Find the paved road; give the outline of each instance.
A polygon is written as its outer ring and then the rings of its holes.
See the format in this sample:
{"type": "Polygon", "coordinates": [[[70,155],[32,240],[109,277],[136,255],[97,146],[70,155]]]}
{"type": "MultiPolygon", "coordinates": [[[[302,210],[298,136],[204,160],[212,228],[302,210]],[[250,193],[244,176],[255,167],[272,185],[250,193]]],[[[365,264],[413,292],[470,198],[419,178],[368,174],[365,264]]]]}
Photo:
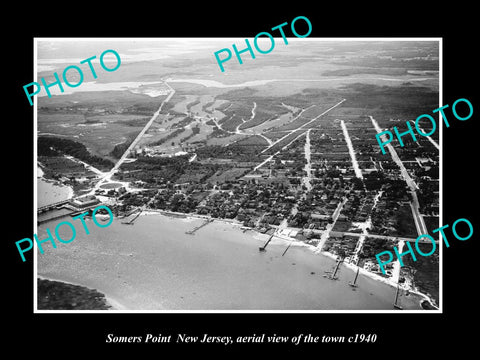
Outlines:
{"type": "Polygon", "coordinates": [[[70,160],[83,165],[89,170],[90,170],[98,175],[103,176],[105,173],[102,171],[87,163],[72,156],[68,155],[64,155],[64,157],[70,160]]]}
{"type": "MultiPolygon", "coordinates": [[[[332,216],[332,223],[327,224],[326,226],[326,230],[322,231],[320,231],[321,235],[319,242],[317,245],[317,251],[321,251],[331,232],[340,214],[343,207],[347,201],[345,197],[338,205],[332,216]]],[[[315,229],[314,232],[316,232],[315,229]]]]}
{"type": "Polygon", "coordinates": [[[130,155],[130,151],[135,148],[137,144],[143,136],[148,130],[159,115],[162,109],[163,105],[169,101],[176,91],[166,83],[165,84],[169,87],[171,91],[165,100],[161,104],[158,110],[154,113],[152,117],[149,121],[133,141],[115,165],[109,172],[104,174],[104,175],[96,184],[90,193],[92,193],[100,187],[100,185],[110,181],[113,175],[123,163],[128,156],[130,155]]]}
{"type": "Polygon", "coordinates": [[[353,168],[357,178],[363,179],[363,176],[358,164],[350,137],[349,136],[348,130],[343,120],[339,120],[341,121],[341,125],[343,132],[347,145],[349,152],[353,168]]]}
{"type": "MultiPolygon", "coordinates": [[[[270,146],[262,151],[261,154],[270,149],[270,148],[284,139],[294,132],[301,130],[304,130],[301,135],[309,129],[304,129],[304,126],[305,127],[311,123],[327,113],[332,110],[336,107],[343,103],[347,99],[342,100],[319,115],[315,117],[306,123],[288,132],[289,133],[276,141],[270,146]]],[[[302,110],[302,111],[294,120],[300,116],[302,112],[308,109],[307,107],[306,109],[302,110]]]]}
{"type": "Polygon", "coordinates": [[[305,150],[305,157],[306,161],[305,168],[306,176],[302,178],[302,180],[307,189],[307,191],[311,191],[312,189],[312,175],[311,160],[311,156],[310,135],[310,131],[309,129],[306,133],[305,150]]]}
{"type": "MultiPolygon", "coordinates": [[[[415,190],[418,190],[418,186],[410,176],[404,165],[402,161],[399,157],[391,143],[389,143],[385,146],[387,146],[393,160],[399,166],[402,176],[407,184],[410,190],[412,197],[412,212],[417,230],[419,236],[424,234],[428,234],[428,231],[419,210],[419,203],[417,195],[415,190]]],[[[378,134],[383,131],[379,126],[375,119],[371,116],[369,116],[378,134]]]]}
{"type": "MultiPolygon", "coordinates": [[[[414,242],[417,240],[414,238],[410,238],[397,236],[381,235],[370,234],[364,235],[366,234],[361,233],[343,232],[344,235],[349,236],[358,236],[356,237],[365,236],[371,238],[382,239],[394,241],[405,241],[414,242]]],[[[431,243],[431,241],[427,238],[422,238],[417,242],[422,243],[431,243]]],[[[434,241],[437,243],[438,245],[438,241],[434,241]]]]}
{"type": "MultiPolygon", "coordinates": [[[[440,146],[439,145],[436,141],[431,138],[431,136],[426,136],[429,141],[439,150],[440,150],[440,146]]],[[[419,130],[425,134],[426,133],[427,133],[422,127],[418,126],[419,130]]],[[[410,120],[410,123],[414,126],[415,126],[415,122],[410,120]]]]}
{"type": "Polygon", "coordinates": [[[259,168],[266,164],[267,162],[271,161],[274,157],[287,148],[294,142],[302,136],[305,135],[306,131],[305,132],[301,132],[300,134],[279,150],[254,168],[252,171],[252,172],[257,170],[259,168]]]}

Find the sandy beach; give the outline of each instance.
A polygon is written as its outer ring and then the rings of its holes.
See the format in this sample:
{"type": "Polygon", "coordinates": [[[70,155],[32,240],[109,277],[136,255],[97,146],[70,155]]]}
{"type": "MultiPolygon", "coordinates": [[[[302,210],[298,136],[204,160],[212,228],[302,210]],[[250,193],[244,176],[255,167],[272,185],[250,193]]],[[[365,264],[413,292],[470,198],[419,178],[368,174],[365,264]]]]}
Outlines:
{"type": "Polygon", "coordinates": [[[40,207],[44,206],[64,200],[72,198],[74,196],[74,192],[72,188],[64,185],[57,181],[53,180],[45,179],[43,176],[43,171],[41,167],[37,167],[37,206],[40,207]]]}
{"type": "MultiPolygon", "coordinates": [[[[101,294],[104,295],[106,306],[110,308],[106,311],[117,310],[128,310],[125,306],[118,301],[118,300],[111,297],[106,294],[101,294]]],[[[88,288],[88,286],[78,283],[74,283],[66,281],[61,279],[48,277],[49,278],[39,275],[37,275],[37,279],[44,280],[48,280],[57,282],[63,284],[79,286],[92,290],[96,290],[99,291],[96,289],[92,289],[88,288]]]]}

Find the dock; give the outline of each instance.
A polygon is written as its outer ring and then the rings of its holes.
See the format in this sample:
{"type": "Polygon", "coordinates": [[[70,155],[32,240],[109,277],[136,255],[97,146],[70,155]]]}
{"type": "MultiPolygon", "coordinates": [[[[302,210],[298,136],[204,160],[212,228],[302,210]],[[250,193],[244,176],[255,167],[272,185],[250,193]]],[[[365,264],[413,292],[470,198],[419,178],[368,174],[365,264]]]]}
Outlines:
{"type": "Polygon", "coordinates": [[[55,203],[44,206],[38,207],[37,210],[37,214],[38,214],[54,209],[61,208],[63,204],[64,205],[67,204],[72,200],[70,199],[66,199],[68,200],[63,200],[55,203]]]}
{"type": "Polygon", "coordinates": [[[283,257],[288,250],[292,244],[292,241],[291,241],[285,250],[282,254],[283,257]]]}
{"type": "Polygon", "coordinates": [[[343,259],[341,259],[337,261],[335,268],[333,272],[334,273],[328,272],[326,270],[324,277],[325,277],[331,280],[335,280],[337,279],[336,274],[340,264],[343,262],[343,259]],[[330,276],[326,275],[328,274],[332,274],[330,276]]]}
{"type": "Polygon", "coordinates": [[[135,213],[136,209],[130,211],[129,212],[122,215],[117,216],[118,220],[119,219],[123,218],[121,219],[127,218],[133,214],[135,213]]]}
{"type": "Polygon", "coordinates": [[[37,225],[64,217],[69,216],[74,217],[85,213],[87,211],[89,216],[92,211],[98,204],[91,205],[81,208],[75,207],[69,204],[69,200],[59,202],[46,206],[38,208],[37,217],[37,225]]]}
{"type": "Polygon", "coordinates": [[[185,234],[192,235],[194,235],[196,231],[197,231],[203,227],[214,221],[214,219],[207,219],[204,223],[198,226],[191,230],[185,232],[185,234]]]}
{"type": "Polygon", "coordinates": [[[357,284],[356,286],[356,283],[359,273],[360,268],[358,266],[357,271],[353,282],[349,282],[349,285],[354,288],[358,286],[357,284]]]}
{"type": "Polygon", "coordinates": [[[267,251],[265,250],[266,248],[266,247],[272,239],[274,235],[273,233],[270,237],[262,247],[259,247],[259,251],[267,251]]]}
{"type": "Polygon", "coordinates": [[[54,209],[47,211],[45,211],[37,216],[37,225],[50,221],[64,217],[69,216],[75,216],[76,214],[71,211],[71,210],[63,208],[58,208],[60,209],[54,209]]]}
{"type": "Polygon", "coordinates": [[[394,308],[399,310],[403,310],[403,309],[398,303],[399,286],[397,283],[397,286],[396,291],[395,298],[393,306],[394,308]]]}
{"type": "Polygon", "coordinates": [[[134,225],[134,221],[138,218],[143,211],[143,209],[142,209],[131,219],[127,221],[122,221],[121,224],[130,225],[134,225]]]}

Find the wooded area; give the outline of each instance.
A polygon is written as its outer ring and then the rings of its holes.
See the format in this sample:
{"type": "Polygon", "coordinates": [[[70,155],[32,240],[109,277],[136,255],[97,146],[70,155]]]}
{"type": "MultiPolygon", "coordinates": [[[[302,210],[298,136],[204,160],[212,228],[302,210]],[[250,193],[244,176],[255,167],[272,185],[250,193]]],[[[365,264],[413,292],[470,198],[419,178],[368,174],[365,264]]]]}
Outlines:
{"type": "Polygon", "coordinates": [[[68,139],[46,136],[40,136],[37,141],[37,152],[38,156],[57,156],[66,154],[74,157],[100,169],[108,169],[114,166],[113,162],[109,160],[91,154],[85,146],[78,142],[68,139]]]}

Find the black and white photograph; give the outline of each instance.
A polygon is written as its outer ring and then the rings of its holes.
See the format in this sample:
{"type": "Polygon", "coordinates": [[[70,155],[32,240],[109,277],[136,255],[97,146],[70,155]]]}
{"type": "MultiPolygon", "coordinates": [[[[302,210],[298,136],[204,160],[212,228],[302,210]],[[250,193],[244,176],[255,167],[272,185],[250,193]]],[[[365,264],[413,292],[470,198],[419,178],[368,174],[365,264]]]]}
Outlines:
{"type": "Polygon", "coordinates": [[[477,206],[478,101],[475,9],[469,3],[425,4],[405,1],[401,3],[344,3],[280,4],[214,3],[99,4],[60,8],[38,3],[12,13],[13,22],[4,21],[3,67],[6,79],[3,89],[3,169],[4,254],[3,301],[6,351],[33,348],[36,356],[134,357],[233,356],[397,357],[432,357],[458,346],[468,353],[475,349],[476,332],[466,326],[476,318],[474,308],[479,226],[477,206]]]}
{"type": "MultiPolygon", "coordinates": [[[[439,234],[431,231],[440,227],[440,134],[435,122],[415,118],[439,108],[440,39],[349,39],[289,38],[287,45],[281,37],[262,36],[251,43],[242,38],[122,39],[36,39],[38,93],[36,107],[37,141],[37,238],[48,239],[48,228],[54,240],[42,242],[36,257],[38,310],[304,310],[318,311],[343,310],[438,310],[441,306],[438,250],[428,257],[413,253],[379,261],[376,254],[408,251],[407,242],[425,254],[438,247],[439,234]],[[219,59],[234,54],[220,69],[211,57],[220,48],[219,59]],[[390,128],[394,140],[376,136],[390,128]],[[427,238],[415,241],[422,234],[434,234],[434,243],[427,238]],[[64,74],[57,85],[52,74],[64,74]],[[100,204],[112,210],[94,212],[100,204]],[[267,56],[257,51],[274,48],[267,56]],[[63,220],[72,225],[58,226],[63,220]]],[[[468,114],[468,106],[457,105],[459,114],[468,114]]]]}

